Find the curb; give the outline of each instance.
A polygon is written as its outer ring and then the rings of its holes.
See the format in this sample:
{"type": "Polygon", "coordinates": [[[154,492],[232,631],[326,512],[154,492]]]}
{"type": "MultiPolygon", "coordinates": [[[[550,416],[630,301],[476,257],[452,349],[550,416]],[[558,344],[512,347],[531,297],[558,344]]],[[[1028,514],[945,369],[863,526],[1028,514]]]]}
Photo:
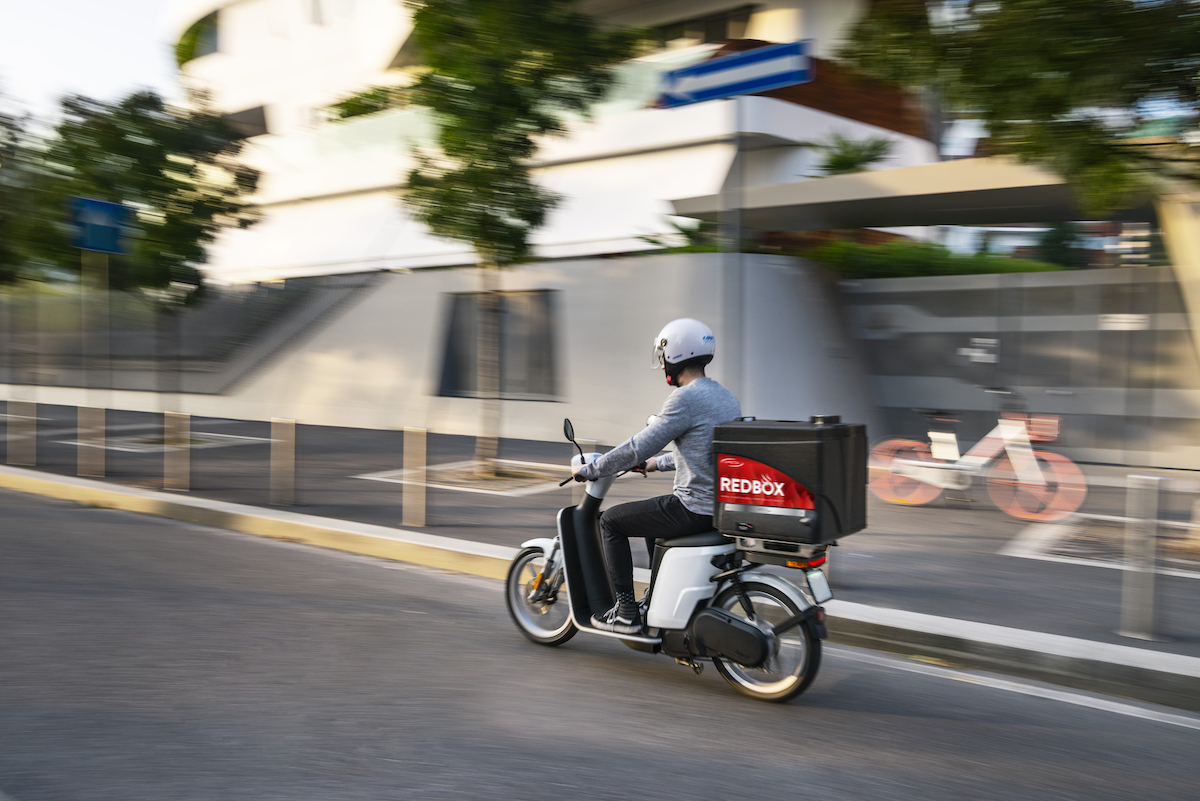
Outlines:
{"type": "MultiPolygon", "coordinates": [[[[1119,645],[834,600],[826,604],[829,638],[833,642],[908,655],[931,657],[968,666],[1081,689],[1177,707],[1200,712],[1200,659],[1119,645]]],[[[90,505],[157,516],[291,542],[299,543],[502,580],[517,549],[417,532],[109,484],[99,481],[0,466],[0,488],[90,505]]],[[[648,571],[640,570],[635,576],[642,582],[648,581],[648,571]]]]}

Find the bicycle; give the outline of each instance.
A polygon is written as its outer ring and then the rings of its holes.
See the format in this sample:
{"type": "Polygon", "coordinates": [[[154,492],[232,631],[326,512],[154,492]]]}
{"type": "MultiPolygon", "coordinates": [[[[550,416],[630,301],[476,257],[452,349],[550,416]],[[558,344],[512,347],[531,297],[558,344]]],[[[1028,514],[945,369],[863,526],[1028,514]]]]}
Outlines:
{"type": "MultiPolygon", "coordinates": [[[[1060,417],[1011,411],[1001,412],[997,425],[968,451],[960,456],[957,436],[949,425],[957,422],[948,411],[916,409],[932,423],[928,442],[896,438],[879,443],[871,450],[869,462],[869,487],[879,499],[898,504],[920,506],[932,503],[947,489],[966,491],[977,477],[987,471],[987,489],[992,500],[1000,510],[1018,519],[1036,521],[1060,521],[1081,507],[1087,495],[1086,479],[1077,464],[1060,454],[1033,449],[1033,443],[1051,442],[1059,437],[1060,417]]],[[[999,394],[1014,394],[1006,390],[987,390],[999,394]]]]}

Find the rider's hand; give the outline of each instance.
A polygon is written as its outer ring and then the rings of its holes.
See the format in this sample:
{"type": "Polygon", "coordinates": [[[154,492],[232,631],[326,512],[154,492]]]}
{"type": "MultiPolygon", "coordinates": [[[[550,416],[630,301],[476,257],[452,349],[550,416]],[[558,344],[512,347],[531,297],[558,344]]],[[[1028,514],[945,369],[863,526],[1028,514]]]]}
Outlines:
{"type": "Polygon", "coordinates": [[[585,482],[588,480],[580,474],[583,465],[572,465],[572,476],[576,482],[585,482]]]}
{"type": "Polygon", "coordinates": [[[657,457],[652,457],[645,462],[645,467],[644,472],[648,473],[650,472],[654,472],[658,470],[657,461],[657,457]]]}

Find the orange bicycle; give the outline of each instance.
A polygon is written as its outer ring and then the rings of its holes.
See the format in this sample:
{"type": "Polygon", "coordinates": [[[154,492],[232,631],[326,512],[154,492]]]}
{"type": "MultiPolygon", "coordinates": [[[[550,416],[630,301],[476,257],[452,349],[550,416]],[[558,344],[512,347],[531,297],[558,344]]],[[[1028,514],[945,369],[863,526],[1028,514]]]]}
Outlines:
{"type": "Polygon", "coordinates": [[[985,470],[989,496],[1000,510],[1018,519],[1037,521],[1061,520],[1079,509],[1086,497],[1087,487],[1083,473],[1073,461],[1059,454],[1033,449],[1032,443],[1052,442],[1059,436],[1059,416],[1003,412],[996,427],[961,457],[956,434],[945,426],[955,422],[947,411],[920,410],[937,429],[928,431],[929,442],[903,439],[884,440],[872,449],[869,462],[869,487],[876,496],[888,502],[917,506],[932,503],[947,489],[966,490],[985,470]]]}

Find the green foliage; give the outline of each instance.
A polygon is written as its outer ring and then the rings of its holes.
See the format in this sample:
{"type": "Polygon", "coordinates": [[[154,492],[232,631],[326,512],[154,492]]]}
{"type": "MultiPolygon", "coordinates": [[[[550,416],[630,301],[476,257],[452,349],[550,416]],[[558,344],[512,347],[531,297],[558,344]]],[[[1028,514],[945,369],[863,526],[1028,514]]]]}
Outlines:
{"type": "Polygon", "coordinates": [[[828,143],[816,146],[825,153],[825,158],[817,167],[818,174],[827,176],[848,174],[860,172],[872,165],[889,157],[895,145],[894,140],[881,137],[871,137],[860,140],[852,140],[839,134],[833,134],[828,143]]]}
{"type": "Polygon", "coordinates": [[[1060,266],[1048,263],[989,255],[956,255],[940,244],[911,241],[900,241],[874,246],[839,241],[826,244],[813,250],[807,255],[846,276],[859,279],[994,273],[1037,272],[1061,270],[1060,266]]]}
{"type": "Polygon", "coordinates": [[[716,223],[708,221],[699,221],[698,225],[686,226],[668,218],[667,223],[675,229],[675,234],[661,235],[642,235],[637,238],[671,253],[716,252],[720,250],[719,227],[716,223]]]}
{"type": "Polygon", "coordinates": [[[446,0],[437,2],[407,1],[414,14],[414,35],[427,69],[411,89],[412,102],[432,109],[437,120],[439,153],[418,153],[418,166],[408,174],[403,199],[416,218],[440,237],[470,243],[485,265],[503,266],[529,258],[529,234],[542,225],[558,197],[532,181],[527,165],[536,150],[535,137],[562,133],[565,113],[584,113],[604,95],[612,80],[610,66],[633,55],[639,37],[627,31],[600,30],[590,17],[572,10],[572,0],[446,0]]]}
{"type": "Polygon", "coordinates": [[[78,272],[80,252],[72,247],[67,202],[70,196],[84,196],[124,204],[135,212],[128,254],[110,256],[110,281],[114,289],[142,288],[171,303],[185,297],[195,299],[203,282],[197,266],[206,262],[205,247],[224,226],[247,227],[257,216],[244,199],[255,191],[259,172],[236,162],[245,140],[219,116],[201,105],[191,111],[167,107],[156,93],[144,90],[112,104],[75,96],[62,100],[63,118],[52,139],[39,149],[34,178],[25,197],[25,215],[30,221],[23,243],[28,257],[46,267],[78,272]]]}
{"type": "Polygon", "coordinates": [[[1080,236],[1078,227],[1070,223],[1063,222],[1055,224],[1039,238],[1038,253],[1044,261],[1072,269],[1087,267],[1087,253],[1079,247],[1080,236]]]}
{"type": "Polygon", "coordinates": [[[19,246],[27,210],[22,207],[29,177],[27,143],[28,137],[23,119],[0,111],[0,283],[8,284],[14,282],[21,274],[22,253],[19,246]]]}
{"type": "Polygon", "coordinates": [[[218,12],[214,12],[192,24],[184,33],[176,44],[174,52],[176,63],[179,68],[195,58],[215,51],[217,46],[218,20],[218,12]]]}
{"type": "Polygon", "coordinates": [[[1200,160],[1184,146],[1172,149],[1128,140],[1126,134],[1137,129],[1147,107],[1167,105],[1186,115],[1197,111],[1200,68],[1200,16],[1191,0],[994,0],[931,4],[909,0],[892,0],[873,4],[871,12],[859,22],[840,56],[858,69],[881,79],[929,88],[952,108],[985,120],[990,135],[989,149],[1049,168],[1071,182],[1086,212],[1098,214],[1142,202],[1164,179],[1200,180],[1200,160]]]}
{"type": "Polygon", "coordinates": [[[400,87],[388,86],[375,86],[349,96],[333,104],[329,107],[336,120],[343,120],[376,113],[406,105],[408,101],[408,92],[400,87]]]}

